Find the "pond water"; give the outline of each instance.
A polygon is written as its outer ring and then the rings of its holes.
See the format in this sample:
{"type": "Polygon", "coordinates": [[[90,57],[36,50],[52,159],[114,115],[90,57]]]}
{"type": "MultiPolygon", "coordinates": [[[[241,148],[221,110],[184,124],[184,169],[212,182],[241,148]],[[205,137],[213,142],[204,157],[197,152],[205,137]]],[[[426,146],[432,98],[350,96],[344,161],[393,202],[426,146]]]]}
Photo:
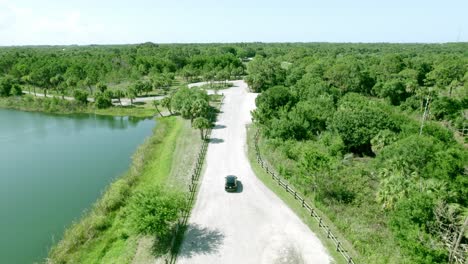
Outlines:
{"type": "Polygon", "coordinates": [[[126,171],[130,164],[132,155],[138,146],[152,133],[156,121],[150,119],[140,119],[125,117],[115,117],[84,114],[74,115],[55,115],[0,109],[0,263],[27,264],[37,262],[42,262],[52,244],[60,239],[65,228],[80,217],[85,209],[89,208],[101,195],[106,186],[126,171]]]}

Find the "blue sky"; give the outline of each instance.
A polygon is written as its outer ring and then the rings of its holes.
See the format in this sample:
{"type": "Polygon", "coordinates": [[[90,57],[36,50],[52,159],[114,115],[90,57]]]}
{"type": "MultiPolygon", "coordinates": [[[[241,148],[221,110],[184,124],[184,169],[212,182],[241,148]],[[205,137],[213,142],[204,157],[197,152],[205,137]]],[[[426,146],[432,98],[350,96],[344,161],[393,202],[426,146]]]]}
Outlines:
{"type": "Polygon", "coordinates": [[[468,0],[425,1],[417,0],[372,1],[368,0],[341,1],[337,0],[268,0],[239,0],[235,1],[213,0],[182,1],[172,0],[134,0],[130,1],[116,0],[50,0],[46,1],[28,0],[0,0],[0,45],[71,44],[112,44],[139,43],[149,41],[158,43],[205,42],[250,42],[254,41],[271,42],[441,42],[468,41],[468,0]]]}

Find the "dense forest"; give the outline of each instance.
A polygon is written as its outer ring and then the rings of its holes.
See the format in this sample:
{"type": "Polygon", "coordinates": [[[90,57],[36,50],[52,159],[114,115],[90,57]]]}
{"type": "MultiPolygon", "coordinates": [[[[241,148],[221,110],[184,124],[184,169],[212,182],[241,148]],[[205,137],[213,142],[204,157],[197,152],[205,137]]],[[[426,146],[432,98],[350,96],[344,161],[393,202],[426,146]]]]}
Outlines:
{"type": "Polygon", "coordinates": [[[258,55],[248,65],[247,81],[252,90],[263,93],[256,99],[257,109],[253,112],[255,121],[265,138],[266,155],[284,177],[314,200],[319,208],[336,224],[361,255],[360,259],[365,263],[465,263],[468,246],[468,189],[466,137],[468,97],[468,44],[420,45],[399,45],[318,44],[272,50],[267,55],[258,55]]]}
{"type": "Polygon", "coordinates": [[[97,108],[111,107],[112,99],[131,98],[154,92],[171,95],[159,104],[193,121],[193,126],[202,130],[210,127],[213,118],[210,114],[206,92],[184,88],[170,89],[177,83],[245,78],[252,91],[261,93],[256,100],[257,108],[253,113],[255,124],[261,131],[263,148],[268,149],[267,158],[286,179],[307,195],[350,241],[364,263],[465,263],[468,246],[468,186],[466,145],[468,105],[468,43],[440,44],[330,44],[326,43],[268,44],[261,43],[235,44],[161,44],[145,43],[136,45],[98,46],[10,47],[0,48],[0,97],[19,97],[23,92],[51,94],[58,97],[71,96],[76,104],[90,104],[90,96],[97,108]]]}

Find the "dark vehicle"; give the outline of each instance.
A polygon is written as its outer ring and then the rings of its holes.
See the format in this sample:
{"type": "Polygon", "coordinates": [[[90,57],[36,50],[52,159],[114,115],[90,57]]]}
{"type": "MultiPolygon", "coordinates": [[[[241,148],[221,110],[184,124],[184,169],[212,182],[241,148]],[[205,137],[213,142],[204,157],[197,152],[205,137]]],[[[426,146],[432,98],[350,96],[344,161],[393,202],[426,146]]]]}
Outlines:
{"type": "Polygon", "coordinates": [[[232,175],[230,175],[225,177],[226,181],[225,182],[225,190],[229,192],[230,191],[237,191],[238,186],[237,177],[232,175]]]}

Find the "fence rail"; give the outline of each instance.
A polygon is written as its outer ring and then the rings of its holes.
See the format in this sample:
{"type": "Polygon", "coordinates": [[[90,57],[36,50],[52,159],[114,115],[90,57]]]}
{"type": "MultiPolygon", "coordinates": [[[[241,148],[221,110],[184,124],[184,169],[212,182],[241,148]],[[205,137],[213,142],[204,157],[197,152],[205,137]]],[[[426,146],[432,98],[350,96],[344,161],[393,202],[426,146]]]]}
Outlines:
{"type": "Polygon", "coordinates": [[[324,223],[323,224],[323,219],[312,206],[307,203],[304,198],[285,181],[276,173],[272,170],[270,165],[264,161],[260,153],[258,145],[259,137],[259,133],[257,129],[254,138],[254,144],[256,155],[256,159],[260,166],[265,169],[268,174],[270,174],[273,180],[278,183],[278,185],[285,189],[285,191],[293,196],[301,205],[306,210],[310,213],[310,216],[314,218],[318,223],[319,227],[324,231],[328,238],[333,242],[336,247],[336,251],[340,253],[344,257],[348,264],[354,264],[356,263],[349,254],[344,248],[341,242],[339,241],[337,236],[333,234],[330,228],[324,223]]]}
{"type": "MultiPolygon", "coordinates": [[[[198,188],[200,176],[202,171],[205,158],[208,147],[209,141],[211,134],[211,128],[206,133],[201,147],[197,156],[196,162],[193,169],[188,186],[187,201],[186,207],[182,208],[181,216],[176,224],[176,226],[173,233],[170,250],[170,254],[165,258],[165,263],[172,264],[176,262],[177,256],[177,249],[175,248],[176,244],[175,245],[176,240],[184,231],[184,227],[186,227],[195,198],[198,188]]],[[[220,102],[219,108],[222,104],[224,99],[224,95],[220,102]]]]}

